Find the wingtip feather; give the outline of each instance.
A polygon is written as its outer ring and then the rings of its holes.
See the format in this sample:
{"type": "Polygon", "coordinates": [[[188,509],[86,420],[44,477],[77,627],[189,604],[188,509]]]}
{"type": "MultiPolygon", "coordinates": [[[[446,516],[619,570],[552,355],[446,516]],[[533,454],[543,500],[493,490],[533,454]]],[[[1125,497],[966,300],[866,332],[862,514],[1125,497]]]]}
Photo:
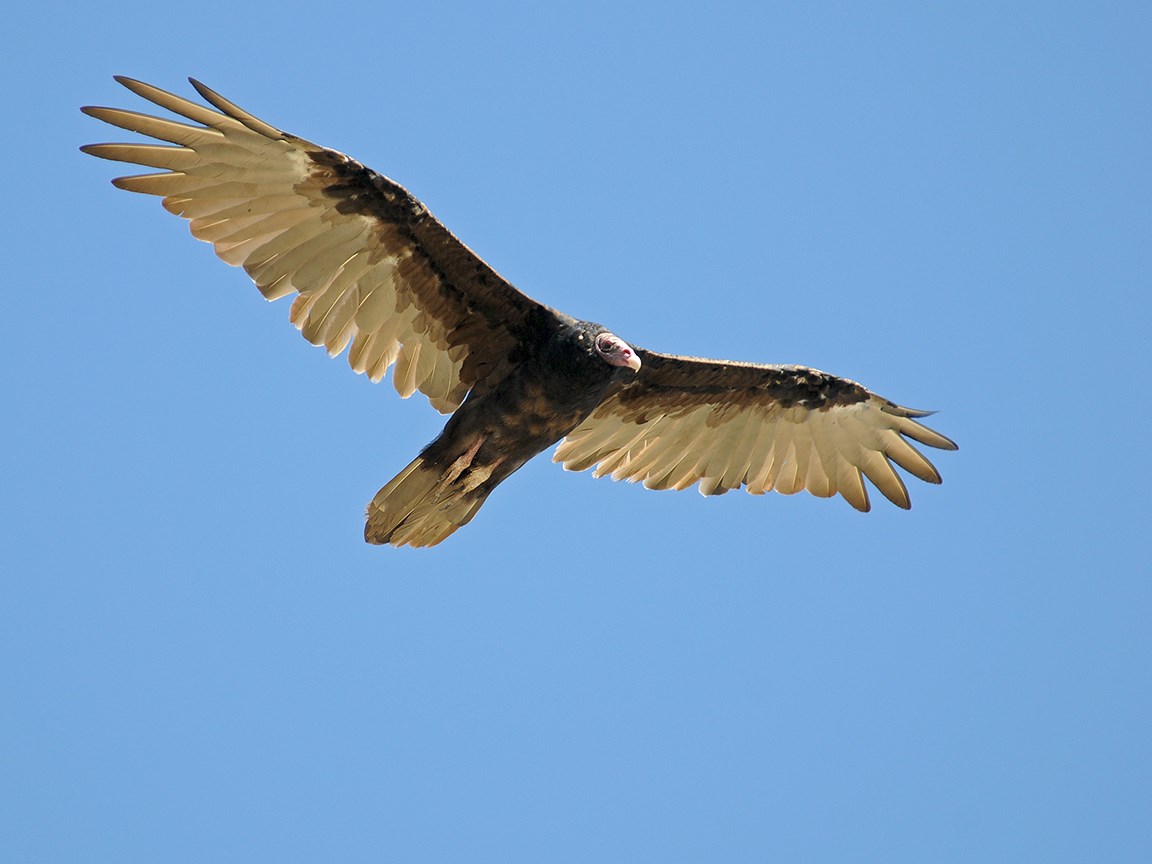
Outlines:
{"type": "Polygon", "coordinates": [[[241,123],[253,131],[272,139],[280,139],[284,137],[284,133],[279,129],[261,120],[243,109],[194,78],[189,77],[189,82],[205,100],[223,113],[241,123]]]}

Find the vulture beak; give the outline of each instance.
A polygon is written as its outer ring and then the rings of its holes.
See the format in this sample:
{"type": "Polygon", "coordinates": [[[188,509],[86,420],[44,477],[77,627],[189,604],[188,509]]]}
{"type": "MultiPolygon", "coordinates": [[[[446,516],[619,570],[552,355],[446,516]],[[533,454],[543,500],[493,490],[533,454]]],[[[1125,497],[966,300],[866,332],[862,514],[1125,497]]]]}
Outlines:
{"type": "Polygon", "coordinates": [[[639,355],[629,347],[622,351],[624,364],[634,372],[639,372],[641,365],[641,361],[639,355]]]}

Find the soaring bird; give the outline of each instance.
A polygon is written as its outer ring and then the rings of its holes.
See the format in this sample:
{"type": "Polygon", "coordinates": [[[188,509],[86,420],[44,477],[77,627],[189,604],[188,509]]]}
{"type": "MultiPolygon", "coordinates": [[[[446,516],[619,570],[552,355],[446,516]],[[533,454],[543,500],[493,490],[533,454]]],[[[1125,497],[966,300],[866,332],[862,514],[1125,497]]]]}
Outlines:
{"type": "Polygon", "coordinates": [[[451,415],[440,435],[377,493],[368,506],[364,539],[373,544],[433,546],[470,521],[496,486],[534,456],[559,440],[554,459],[570,470],[641,482],[649,489],[683,489],[696,484],[703,495],[715,495],[744,486],[751,494],[809,492],[822,498],[838,494],[860,512],[871,509],[864,477],[897,507],[910,508],[909,497],[896,465],[928,483],[940,483],[940,474],[911,441],[949,451],[955,443],[917,421],[929,413],[899,406],[852,381],[799,365],[766,365],[663,354],[632,345],[599,324],[576,319],[522,294],[465,245],[401,185],[343,154],[272,127],[192,78],[191,84],[211,108],[134,79],[116,77],[125,88],[191,123],[114,108],[84,107],[87,115],[165,143],[103,143],[80,148],[99,157],[160,170],[112,180],[119,189],[160,196],[165,209],[189,220],[192,235],[213,245],[219,258],[245,270],[268,301],[295,294],[288,317],[309,341],[336,356],[349,346],[350,367],[377,382],[394,366],[393,381],[402,398],[420,390],[438,411],[451,415]]]}

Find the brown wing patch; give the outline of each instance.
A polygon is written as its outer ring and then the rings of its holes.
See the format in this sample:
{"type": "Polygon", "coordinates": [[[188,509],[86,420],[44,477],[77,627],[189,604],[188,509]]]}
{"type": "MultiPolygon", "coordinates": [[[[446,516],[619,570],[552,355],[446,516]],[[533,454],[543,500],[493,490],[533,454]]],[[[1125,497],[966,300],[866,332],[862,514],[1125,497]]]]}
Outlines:
{"type": "Polygon", "coordinates": [[[345,156],[272,127],[195,81],[194,86],[217,111],[132,79],[116,78],[132,92],[201,126],[113,108],[84,108],[92,117],[170,144],[96,144],[81,149],[98,157],[163,169],[163,173],[117,178],[115,185],[126,190],[161,196],[166,209],[189,220],[193,235],[211,244],[226,263],[243,267],[269,301],[296,293],[289,319],[312,344],[324,346],[333,357],[348,347],[351,367],[377,381],[394,365],[393,381],[402,397],[421,390],[439,411],[449,412],[459,405],[470,388],[507,363],[529,318],[548,310],[512,287],[436,220],[419,201],[398,184],[345,156]]]}

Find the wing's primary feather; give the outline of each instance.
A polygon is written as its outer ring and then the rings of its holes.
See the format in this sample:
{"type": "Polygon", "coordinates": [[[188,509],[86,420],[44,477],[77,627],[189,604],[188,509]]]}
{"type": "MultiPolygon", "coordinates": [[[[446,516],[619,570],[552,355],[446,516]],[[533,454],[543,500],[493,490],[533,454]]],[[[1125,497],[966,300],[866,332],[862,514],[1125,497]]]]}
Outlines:
{"type": "Polygon", "coordinates": [[[930,413],[901,407],[855,383],[808,367],[762,365],[672,356],[639,349],[643,365],[635,379],[618,387],[588,418],[562,441],[553,457],[571,471],[597,466],[595,475],[642,482],[650,489],[682,489],[697,483],[703,495],[719,494],[743,486],[756,495],[772,490],[789,495],[804,489],[822,498],[840,494],[857,510],[870,510],[865,475],[894,505],[910,508],[907,491],[893,463],[928,483],[940,483],[940,476],[929,460],[907,440],[945,450],[957,449],[954,442],[916,421],[930,413]]]}
{"type": "Polygon", "coordinates": [[[94,144],[81,149],[95,156],[160,169],[157,173],[114,179],[120,189],[161,196],[166,209],[189,220],[193,235],[210,243],[225,262],[243,267],[269,301],[297,292],[290,319],[308,340],[336,355],[348,346],[351,368],[379,381],[395,363],[394,384],[403,397],[419,389],[443,413],[456,409],[470,389],[492,372],[504,369],[530,322],[538,315],[555,313],[515,289],[461,242],[401,186],[344,155],[274,128],[194,80],[193,85],[214,110],[147,84],[118,76],[117,81],[139,96],[200,126],[114,108],[88,107],[83,111],[112,125],[158,139],[166,144],[94,144]]]}

